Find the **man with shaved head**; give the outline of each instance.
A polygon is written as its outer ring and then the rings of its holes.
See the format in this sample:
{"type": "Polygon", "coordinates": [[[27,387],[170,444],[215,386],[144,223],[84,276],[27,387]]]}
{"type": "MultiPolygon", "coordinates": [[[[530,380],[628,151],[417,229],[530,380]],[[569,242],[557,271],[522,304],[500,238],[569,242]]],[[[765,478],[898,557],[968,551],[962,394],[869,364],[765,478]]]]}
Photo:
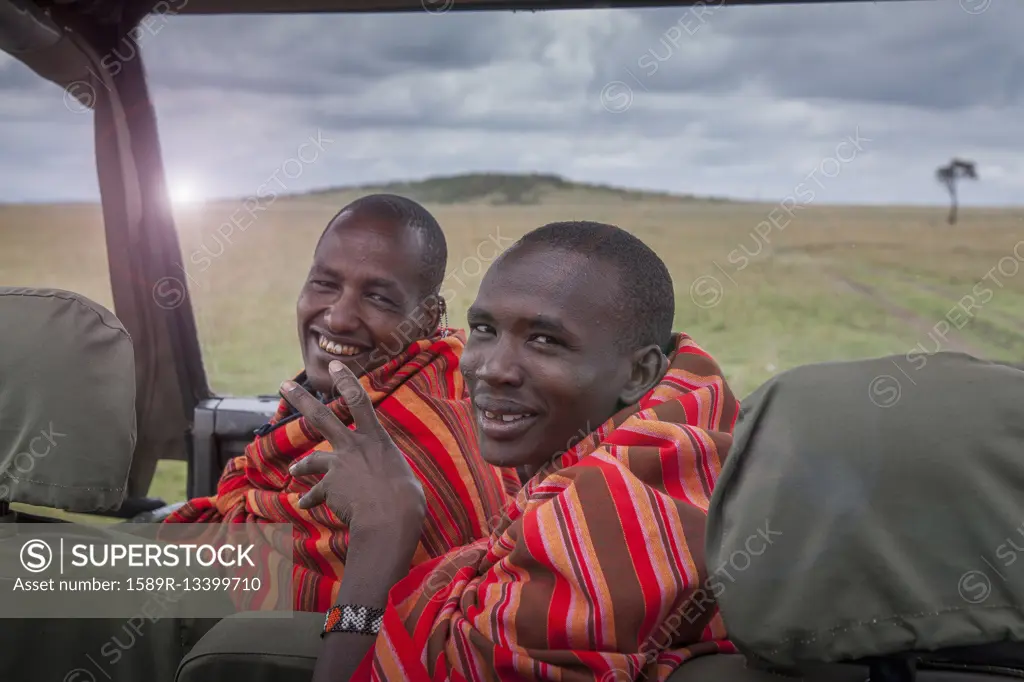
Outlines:
{"type": "Polygon", "coordinates": [[[362,197],[342,209],[328,224],[315,249],[312,266],[297,304],[299,335],[307,378],[313,388],[326,396],[332,389],[326,364],[337,358],[359,376],[380,366],[405,349],[411,341],[429,337],[439,326],[445,311],[445,303],[438,293],[444,278],[447,259],[446,239],[436,219],[419,203],[396,195],[378,194],[362,197]]]}
{"type": "MultiPolygon", "coordinates": [[[[438,293],[445,274],[447,251],[444,235],[435,218],[417,202],[396,195],[378,194],[360,198],[342,209],[329,223],[314,250],[313,261],[297,302],[297,327],[305,369],[294,380],[328,407],[341,424],[352,424],[351,412],[327,369],[332,360],[343,363],[355,376],[411,468],[419,472],[426,495],[426,514],[410,564],[415,565],[491,533],[490,523],[501,514],[509,492],[519,488],[515,474],[489,465],[481,458],[472,425],[466,385],[459,370],[465,334],[447,328],[444,299],[438,293]]],[[[275,416],[259,430],[244,454],[228,463],[215,496],[193,500],[166,521],[172,523],[249,522],[292,523],[298,532],[295,546],[294,609],[304,611],[324,611],[334,602],[341,584],[347,552],[346,523],[333,514],[312,514],[298,506],[298,499],[320,481],[319,475],[291,476],[289,467],[312,452],[331,449],[306,418],[283,400],[275,416]]]]}

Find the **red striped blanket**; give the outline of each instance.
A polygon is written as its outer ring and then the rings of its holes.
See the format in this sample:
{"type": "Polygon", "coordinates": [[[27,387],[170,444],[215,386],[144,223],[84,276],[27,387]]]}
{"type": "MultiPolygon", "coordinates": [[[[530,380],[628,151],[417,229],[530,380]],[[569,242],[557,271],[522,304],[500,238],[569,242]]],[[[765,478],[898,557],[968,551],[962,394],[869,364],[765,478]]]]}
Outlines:
{"type": "MultiPolygon", "coordinates": [[[[439,336],[415,342],[403,353],[360,379],[376,410],[378,417],[421,480],[427,500],[427,514],[414,566],[489,534],[513,494],[520,486],[514,471],[493,468],[480,457],[465,384],[458,368],[465,337],[460,331],[445,338],[439,336]]],[[[215,496],[192,500],[165,521],[171,523],[288,523],[294,526],[294,609],[304,611],[326,611],[334,603],[344,571],[349,529],[324,505],[311,510],[300,510],[296,502],[320,477],[292,478],[287,468],[313,451],[329,449],[329,444],[282,400],[269,433],[256,438],[224,471],[215,496]]],[[[348,425],[352,421],[344,402],[338,399],[329,406],[348,425]]]]}
{"type": "Polygon", "coordinates": [[[728,449],[739,406],[714,360],[685,334],[679,334],[667,376],[636,405],[619,413],[527,483],[492,536],[418,567],[392,589],[380,636],[353,680],[473,681],[520,680],[622,682],[639,679],[665,679],[681,662],[696,655],[732,650],[711,597],[704,557],[705,520],[710,497],[728,449]]]}

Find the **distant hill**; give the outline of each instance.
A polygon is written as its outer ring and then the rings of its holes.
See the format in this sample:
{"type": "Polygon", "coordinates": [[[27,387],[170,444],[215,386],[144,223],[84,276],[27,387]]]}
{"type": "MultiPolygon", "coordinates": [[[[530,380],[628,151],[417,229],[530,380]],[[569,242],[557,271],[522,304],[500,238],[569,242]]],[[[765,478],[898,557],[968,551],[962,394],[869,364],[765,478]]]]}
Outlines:
{"type": "Polygon", "coordinates": [[[605,185],[574,182],[556,175],[540,174],[471,173],[451,176],[433,177],[418,181],[396,182],[379,185],[328,188],[305,193],[297,196],[345,201],[356,196],[374,193],[390,193],[406,196],[422,203],[439,204],[536,205],[551,203],[608,203],[664,201],[673,203],[683,201],[727,203],[725,199],[623,189],[605,185]]]}

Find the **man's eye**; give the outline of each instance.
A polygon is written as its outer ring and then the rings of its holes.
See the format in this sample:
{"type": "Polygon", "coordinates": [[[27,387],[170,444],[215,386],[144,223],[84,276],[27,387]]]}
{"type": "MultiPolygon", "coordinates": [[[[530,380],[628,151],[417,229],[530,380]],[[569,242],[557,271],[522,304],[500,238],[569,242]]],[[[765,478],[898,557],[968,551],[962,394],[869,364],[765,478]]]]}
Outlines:
{"type": "Polygon", "coordinates": [[[538,341],[543,345],[560,345],[560,342],[552,336],[540,334],[533,336],[531,340],[538,341]]]}
{"type": "Polygon", "coordinates": [[[483,324],[476,324],[471,326],[471,332],[476,333],[480,333],[485,334],[493,332],[489,325],[483,324]]]}

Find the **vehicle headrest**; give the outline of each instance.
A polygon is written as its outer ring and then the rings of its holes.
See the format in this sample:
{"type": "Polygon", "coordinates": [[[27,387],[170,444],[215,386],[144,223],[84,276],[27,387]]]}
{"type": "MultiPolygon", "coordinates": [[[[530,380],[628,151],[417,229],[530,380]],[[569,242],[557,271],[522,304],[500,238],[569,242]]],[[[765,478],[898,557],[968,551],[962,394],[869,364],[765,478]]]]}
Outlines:
{"type": "Polygon", "coordinates": [[[901,356],[803,366],[777,375],[746,399],[709,509],[706,547],[710,579],[704,588],[718,603],[731,641],[753,661],[780,668],[1024,639],[1024,381],[1024,371],[957,353],[944,352],[926,356],[901,356]]]}
{"type": "Polygon", "coordinates": [[[113,313],[81,295],[56,289],[0,287],[0,500],[83,512],[116,509],[123,502],[136,439],[134,351],[129,335],[113,313]]]}

